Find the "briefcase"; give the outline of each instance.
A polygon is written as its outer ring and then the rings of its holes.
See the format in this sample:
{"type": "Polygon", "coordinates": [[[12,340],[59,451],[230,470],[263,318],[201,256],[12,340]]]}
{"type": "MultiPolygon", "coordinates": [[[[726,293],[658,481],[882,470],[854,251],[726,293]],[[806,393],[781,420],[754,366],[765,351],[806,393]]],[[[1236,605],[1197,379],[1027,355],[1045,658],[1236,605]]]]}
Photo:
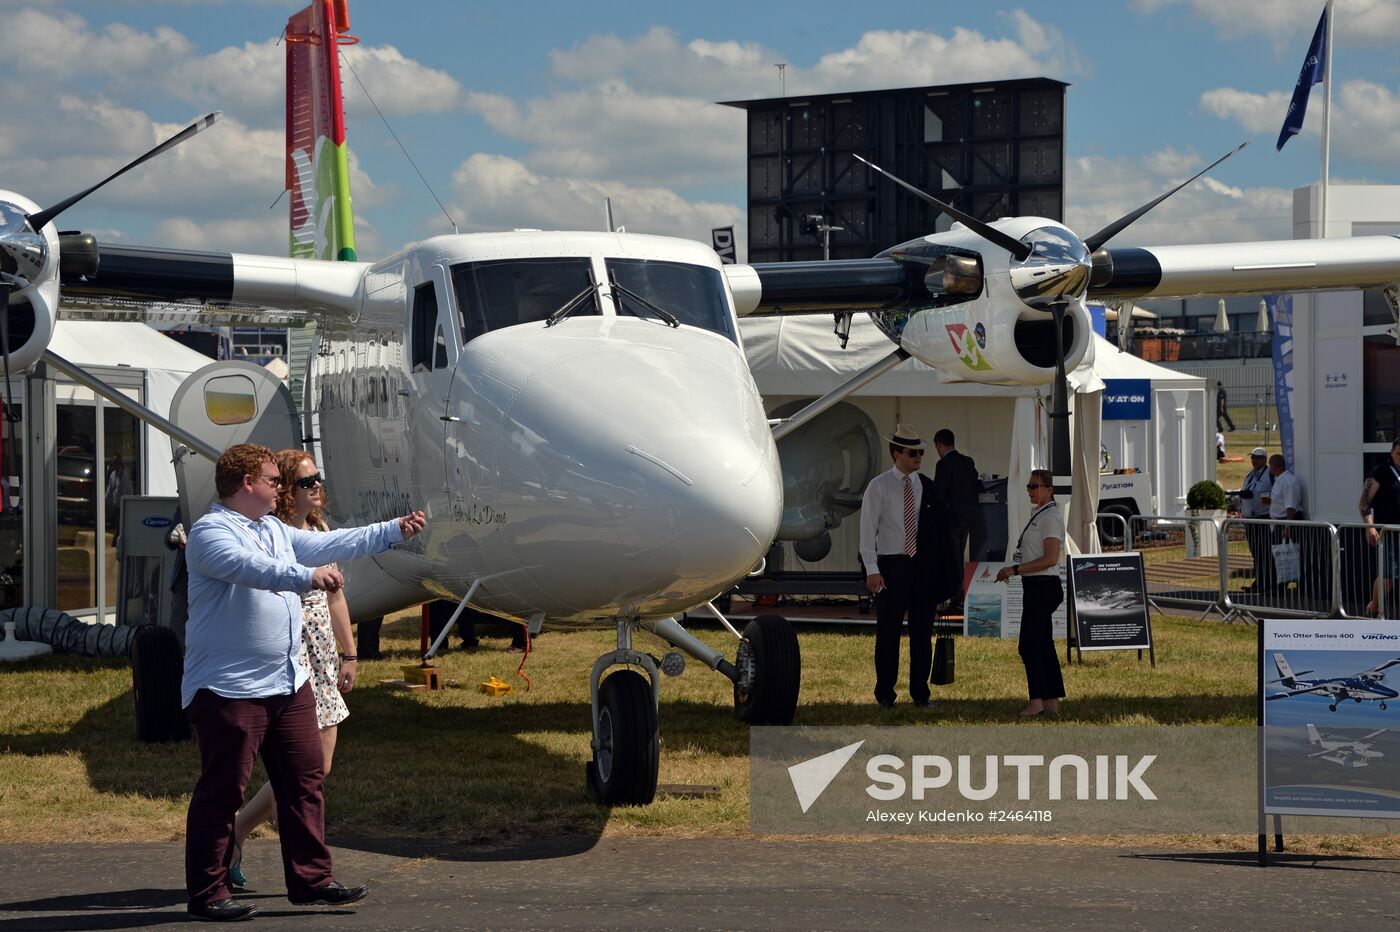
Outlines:
{"type": "Polygon", "coordinates": [[[951,636],[938,636],[935,642],[931,676],[931,683],[935,685],[948,685],[953,683],[955,678],[955,639],[951,636]]]}

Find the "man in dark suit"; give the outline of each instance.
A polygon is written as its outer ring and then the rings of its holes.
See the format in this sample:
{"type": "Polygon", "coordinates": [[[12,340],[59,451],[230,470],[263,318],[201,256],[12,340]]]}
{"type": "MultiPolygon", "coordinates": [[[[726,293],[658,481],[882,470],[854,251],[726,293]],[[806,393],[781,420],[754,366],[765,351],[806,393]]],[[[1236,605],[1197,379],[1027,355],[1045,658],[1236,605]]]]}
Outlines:
{"type": "Polygon", "coordinates": [[[954,543],[959,582],[955,596],[960,604],[963,597],[962,587],[963,567],[969,535],[978,514],[981,484],[974,460],[955,449],[955,437],[951,430],[943,428],[934,435],[933,442],[939,458],[934,479],[934,488],[947,505],[955,536],[954,543]]]}
{"type": "Polygon", "coordinates": [[[872,479],[864,495],[860,523],[860,552],[867,571],[867,585],[876,602],[875,697],[881,708],[894,706],[901,628],[908,617],[910,645],[910,694],[915,706],[931,706],[929,684],[932,661],[932,625],[936,606],[956,593],[961,571],[954,557],[952,531],[943,501],[931,480],[917,473],[925,450],[915,428],[901,424],[888,442],[894,467],[872,479]]]}

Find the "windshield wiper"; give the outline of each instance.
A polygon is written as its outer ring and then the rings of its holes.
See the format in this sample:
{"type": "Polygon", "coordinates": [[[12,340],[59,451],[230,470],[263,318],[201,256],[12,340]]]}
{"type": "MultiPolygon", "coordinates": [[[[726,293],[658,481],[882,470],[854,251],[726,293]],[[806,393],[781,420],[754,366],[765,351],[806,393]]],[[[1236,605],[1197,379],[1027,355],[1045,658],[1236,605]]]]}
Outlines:
{"type": "MultiPolygon", "coordinates": [[[[680,327],[680,320],[675,314],[660,307],[640,295],[617,282],[616,277],[610,273],[609,281],[615,292],[620,292],[625,296],[635,301],[661,319],[671,327],[676,328],[680,327]]],[[[614,299],[617,303],[619,314],[622,314],[622,306],[614,293],[614,299]]]]}
{"type": "Polygon", "coordinates": [[[550,327],[558,323],[583,304],[585,298],[598,288],[598,283],[591,283],[571,299],[547,317],[545,321],[545,326],[550,327]]]}

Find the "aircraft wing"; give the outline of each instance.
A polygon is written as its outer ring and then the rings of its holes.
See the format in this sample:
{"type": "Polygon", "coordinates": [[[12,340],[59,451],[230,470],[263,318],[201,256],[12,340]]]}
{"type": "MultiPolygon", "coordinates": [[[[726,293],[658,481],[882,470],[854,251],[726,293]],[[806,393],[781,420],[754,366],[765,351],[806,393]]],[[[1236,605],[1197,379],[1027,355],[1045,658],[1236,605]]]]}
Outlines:
{"type": "Polygon", "coordinates": [[[1386,728],[1382,728],[1359,738],[1353,743],[1356,744],[1367,741],[1380,735],[1390,730],[1386,728]]]}
{"type": "Polygon", "coordinates": [[[98,248],[97,270],[88,274],[63,274],[60,317],[79,319],[109,319],[213,325],[236,324],[282,324],[332,316],[353,317],[360,304],[360,288],[369,264],[242,254],[205,252],[156,247],[102,244],[98,248]]]}
{"type": "Polygon", "coordinates": [[[1091,300],[1123,298],[1272,294],[1292,291],[1382,287],[1400,284],[1400,236],[1385,235],[1332,239],[1310,239],[1181,246],[1105,248],[1095,253],[1088,295],[1091,300]]]}
{"type": "Polygon", "coordinates": [[[1320,685],[1312,687],[1284,692],[1272,694],[1266,697],[1266,700],[1271,700],[1312,693],[1326,694],[1330,691],[1327,686],[1320,685]]]}

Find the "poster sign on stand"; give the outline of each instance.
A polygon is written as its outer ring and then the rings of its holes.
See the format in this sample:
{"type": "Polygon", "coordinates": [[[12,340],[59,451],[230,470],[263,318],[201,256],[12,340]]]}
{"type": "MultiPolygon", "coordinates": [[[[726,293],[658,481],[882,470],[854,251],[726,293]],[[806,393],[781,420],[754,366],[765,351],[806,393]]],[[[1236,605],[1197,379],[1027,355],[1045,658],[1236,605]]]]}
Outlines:
{"type": "Polygon", "coordinates": [[[1266,863],[1264,819],[1272,814],[1281,851],[1280,815],[1400,819],[1400,620],[1264,619],[1259,626],[1258,683],[1260,830],[1260,861],[1266,863]]]}
{"type": "Polygon", "coordinates": [[[1121,553],[1073,555],[1069,557],[1069,598],[1077,651],[1098,650],[1146,649],[1155,668],[1155,653],[1152,642],[1143,563],[1141,553],[1121,553]]]}
{"type": "MultiPolygon", "coordinates": [[[[966,577],[964,604],[964,634],[971,636],[997,637],[1015,639],[1019,637],[1023,590],[1020,577],[1013,577],[1005,583],[995,582],[998,570],[1009,564],[1002,562],[971,563],[971,570],[966,577]]],[[[1065,639],[1067,630],[1067,617],[1066,606],[1063,602],[1052,615],[1053,635],[1054,639],[1065,639]]],[[[1064,583],[1064,565],[1060,569],[1064,583]]]]}

